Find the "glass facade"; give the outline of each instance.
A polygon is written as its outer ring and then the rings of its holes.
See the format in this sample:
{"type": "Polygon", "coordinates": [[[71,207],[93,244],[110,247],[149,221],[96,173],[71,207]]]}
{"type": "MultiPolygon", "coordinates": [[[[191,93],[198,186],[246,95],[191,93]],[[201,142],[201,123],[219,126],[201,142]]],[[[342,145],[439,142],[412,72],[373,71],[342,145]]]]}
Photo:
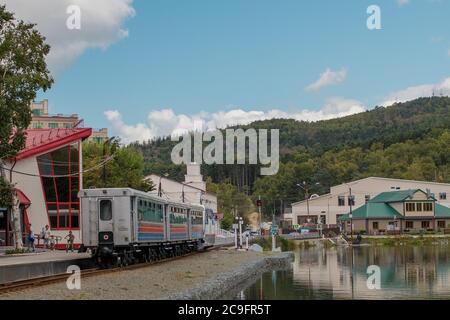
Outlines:
{"type": "Polygon", "coordinates": [[[79,229],[79,218],[80,206],[79,199],[77,195],[79,190],[79,144],[75,143],[45,154],[38,156],[37,160],[48,213],[51,229],[79,229]]]}

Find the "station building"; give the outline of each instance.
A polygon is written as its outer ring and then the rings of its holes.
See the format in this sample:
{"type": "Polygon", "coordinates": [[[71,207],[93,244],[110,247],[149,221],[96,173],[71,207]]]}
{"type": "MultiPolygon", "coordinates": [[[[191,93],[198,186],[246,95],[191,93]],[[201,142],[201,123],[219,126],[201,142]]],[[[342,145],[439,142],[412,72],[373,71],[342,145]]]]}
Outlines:
{"type": "MultiPolygon", "coordinates": [[[[64,248],[66,242],[64,238],[71,229],[75,237],[74,245],[78,246],[81,242],[80,207],[78,192],[82,187],[82,141],[91,135],[93,129],[87,128],[60,128],[56,129],[27,129],[26,134],[26,146],[13,158],[8,160],[5,165],[6,178],[15,185],[17,197],[20,201],[20,219],[21,231],[24,239],[29,231],[30,225],[35,234],[40,234],[41,229],[47,225],[50,226],[51,235],[57,238],[58,243],[57,248],[64,248]]],[[[0,208],[0,246],[9,246],[14,244],[13,226],[11,212],[6,208],[0,208]]]]}
{"type": "Polygon", "coordinates": [[[370,200],[364,205],[353,211],[350,219],[350,213],[346,214],[338,219],[344,223],[344,231],[363,232],[370,234],[384,234],[394,230],[400,233],[405,233],[417,231],[441,231],[448,228],[450,224],[450,208],[437,203],[436,199],[428,193],[419,189],[388,192],[382,193],[370,200]]]}
{"type": "Polygon", "coordinates": [[[381,193],[386,192],[416,189],[420,189],[436,199],[437,203],[450,208],[450,183],[442,183],[378,177],[370,177],[353,181],[334,186],[331,186],[329,193],[321,195],[313,195],[307,200],[303,200],[292,204],[292,224],[303,224],[309,219],[316,224],[319,220],[324,224],[329,224],[334,225],[338,224],[339,218],[350,211],[350,206],[354,210],[364,205],[381,193]]]}

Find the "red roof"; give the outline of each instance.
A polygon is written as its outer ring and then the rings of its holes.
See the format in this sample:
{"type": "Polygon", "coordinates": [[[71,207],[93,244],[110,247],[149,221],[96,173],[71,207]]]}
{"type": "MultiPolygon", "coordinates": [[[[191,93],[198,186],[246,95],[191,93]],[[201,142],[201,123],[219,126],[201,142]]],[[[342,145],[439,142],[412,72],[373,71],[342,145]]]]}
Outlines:
{"type": "Polygon", "coordinates": [[[31,203],[30,199],[19,189],[16,188],[15,190],[17,195],[17,197],[22,205],[29,206],[31,203]]]}
{"type": "Polygon", "coordinates": [[[30,129],[26,130],[26,141],[25,148],[18,153],[15,158],[19,160],[48,151],[73,142],[78,140],[87,139],[92,133],[92,128],[61,128],[59,129],[30,129]]]}

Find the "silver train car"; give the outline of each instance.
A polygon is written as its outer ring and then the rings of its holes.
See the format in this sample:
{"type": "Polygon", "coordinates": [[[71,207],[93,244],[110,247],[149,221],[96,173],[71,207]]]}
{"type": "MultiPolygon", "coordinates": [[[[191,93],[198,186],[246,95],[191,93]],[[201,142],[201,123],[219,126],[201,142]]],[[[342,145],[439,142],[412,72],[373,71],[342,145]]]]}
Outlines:
{"type": "Polygon", "coordinates": [[[99,264],[106,267],[113,266],[122,266],[138,262],[153,261],[185,254],[199,249],[204,242],[205,218],[205,210],[204,206],[170,201],[157,196],[129,188],[99,188],[97,189],[84,189],[79,192],[81,207],[82,235],[82,252],[90,249],[99,264]]]}

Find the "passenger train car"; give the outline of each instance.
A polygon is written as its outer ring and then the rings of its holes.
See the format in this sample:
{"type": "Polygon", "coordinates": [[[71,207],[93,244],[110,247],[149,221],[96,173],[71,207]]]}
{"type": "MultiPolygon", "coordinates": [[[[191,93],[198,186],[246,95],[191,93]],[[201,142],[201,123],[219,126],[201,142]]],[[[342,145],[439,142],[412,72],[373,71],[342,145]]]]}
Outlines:
{"type": "Polygon", "coordinates": [[[79,195],[81,204],[82,234],[82,251],[90,249],[100,265],[126,265],[131,263],[157,260],[178,255],[197,250],[204,243],[205,217],[205,207],[198,205],[169,201],[155,195],[128,188],[100,188],[80,190],[79,195]]]}

